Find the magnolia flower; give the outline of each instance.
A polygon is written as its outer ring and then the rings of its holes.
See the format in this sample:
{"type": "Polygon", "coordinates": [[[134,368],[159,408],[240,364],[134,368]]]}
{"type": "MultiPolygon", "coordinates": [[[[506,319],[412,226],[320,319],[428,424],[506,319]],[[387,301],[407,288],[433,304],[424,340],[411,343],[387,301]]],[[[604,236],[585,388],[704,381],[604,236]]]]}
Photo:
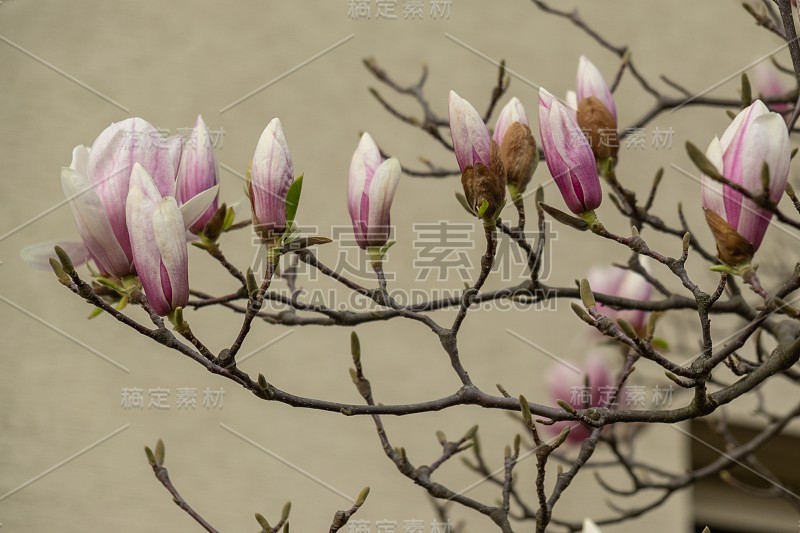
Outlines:
{"type": "MultiPolygon", "coordinates": [[[[705,155],[723,177],[757,196],[763,191],[762,172],[765,165],[769,175],[768,197],[771,201],[777,203],[785,190],[789,172],[790,150],[788,133],[784,122],[780,115],[769,111],[762,101],[757,100],[737,115],[720,138],[714,137],[705,155]]],[[[770,210],[759,207],[755,202],[734,189],[703,174],[701,181],[702,203],[708,221],[716,240],[720,259],[728,265],[736,266],[748,263],[760,245],[773,214],[770,210]]]]}
{"type": "Polygon", "coordinates": [[[390,237],[390,211],[395,191],[400,180],[401,168],[397,159],[393,157],[384,161],[375,142],[368,133],[364,133],[351,159],[348,181],[348,207],[358,245],[363,249],[370,247],[383,247],[390,237]]]}
{"type": "Polygon", "coordinates": [[[526,111],[519,100],[515,96],[504,107],[499,116],[494,130],[493,139],[499,148],[500,157],[508,186],[513,188],[513,192],[519,194],[523,193],[533,174],[536,167],[538,154],[535,140],[531,132],[526,111]]]}
{"type": "Polygon", "coordinates": [[[257,144],[250,171],[248,186],[254,224],[261,235],[266,238],[283,233],[286,228],[286,196],[294,180],[294,173],[291,156],[283,131],[280,120],[276,117],[265,128],[257,144]]]}
{"type": "MultiPolygon", "coordinates": [[[[595,266],[588,271],[587,279],[593,291],[611,296],[633,300],[648,301],[653,293],[653,287],[645,278],[633,271],[614,266],[595,266]]],[[[635,330],[642,331],[646,323],[648,312],[639,310],[616,310],[603,304],[597,303],[597,311],[612,319],[621,318],[631,324],[635,330]]],[[[641,262],[644,269],[649,272],[649,261],[642,257],[641,262]]]]}
{"type": "Polygon", "coordinates": [[[566,107],[543,88],[539,92],[539,121],[541,142],[547,166],[569,209],[574,213],[579,214],[596,209],[602,201],[602,194],[594,155],[588,142],[566,107]]]}
{"type": "MultiPolygon", "coordinates": [[[[196,124],[190,136],[185,142],[182,152],[178,172],[175,197],[178,203],[182,204],[198,194],[217,186],[219,178],[219,172],[210,134],[208,128],[200,115],[198,115],[196,124]]],[[[216,195],[205,213],[190,227],[190,231],[195,234],[200,233],[218,209],[218,195],[216,195]]]]}
{"type": "Polygon", "coordinates": [[[76,146],[70,166],[62,168],[61,179],[63,190],[70,203],[79,233],[84,244],[102,272],[117,277],[133,273],[131,245],[126,221],[125,208],[130,176],[134,164],[138,163],[151,175],[157,188],[164,194],[171,194],[174,189],[176,175],[180,154],[180,142],[175,138],[164,140],[152,125],[140,118],[130,118],[106,128],[97,138],[90,149],[84,146],[76,146]]]}
{"type": "Polygon", "coordinates": [[[585,56],[581,56],[579,60],[579,64],[577,72],[576,93],[576,101],[579,105],[581,101],[591,97],[597,98],[611,114],[616,124],[617,118],[617,113],[615,103],[610,88],[600,72],[595,65],[590,62],[585,56]]]}
{"type": "Polygon", "coordinates": [[[505,203],[505,174],[503,170],[497,143],[493,141],[483,120],[475,108],[452,90],[449,95],[449,122],[454,151],[462,174],[462,185],[469,208],[480,215],[487,223],[492,223],[505,203]]]}
{"type": "Polygon", "coordinates": [[[188,271],[188,258],[185,234],[185,225],[181,210],[174,197],[162,195],[152,178],[142,166],[137,163],[133,168],[126,208],[127,222],[129,229],[135,267],[149,304],[158,315],[166,316],[176,308],[185,306],[189,296],[188,271]]]}
{"type": "MultiPolygon", "coordinates": [[[[788,90],[783,84],[778,71],[770,62],[763,61],[756,64],[753,68],[754,86],[756,90],[762,98],[780,97],[785,96],[788,90]]],[[[770,104],[770,108],[779,113],[785,112],[791,109],[792,105],[786,102],[781,104],[770,104]]]]}
{"type": "MultiPolygon", "coordinates": [[[[586,407],[601,407],[609,401],[613,386],[611,372],[602,357],[595,353],[589,353],[581,371],[578,371],[574,366],[563,363],[558,363],[551,367],[546,378],[546,385],[553,403],[559,400],[563,400],[577,409],[582,409],[586,407]],[[585,381],[588,380],[588,389],[585,381]]],[[[542,426],[553,435],[559,435],[565,427],[569,427],[570,431],[566,442],[574,444],[580,443],[591,435],[593,428],[580,422],[572,421],[560,421],[548,426],[542,426]]]]}

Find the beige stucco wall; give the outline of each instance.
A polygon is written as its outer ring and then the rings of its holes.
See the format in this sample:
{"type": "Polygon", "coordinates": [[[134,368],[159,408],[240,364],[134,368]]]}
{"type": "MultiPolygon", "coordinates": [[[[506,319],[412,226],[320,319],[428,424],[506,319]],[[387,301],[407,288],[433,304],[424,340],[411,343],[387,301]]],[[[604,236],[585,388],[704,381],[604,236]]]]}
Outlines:
{"type": "MultiPolygon", "coordinates": [[[[243,173],[262,128],[275,115],[282,120],[298,172],[306,174],[300,222],[327,228],[348,222],[345,199],[346,168],[360,131],[369,130],[381,145],[415,168],[419,154],[452,167],[452,157],[420,132],[389,118],[366,91],[375,83],[359,62],[372,54],[400,80],[415,80],[423,62],[431,68],[428,91],[432,104],[443,114],[451,87],[483,109],[496,75],[495,67],[446,37],[446,32],[492,58],[507,58],[510,69],[559,95],[572,86],[578,55],[586,52],[610,78],[618,61],[563,22],[544,15],[524,0],[493,2],[454,0],[450,20],[355,21],[348,18],[348,2],[94,1],[4,0],[0,6],[0,176],[0,233],[5,234],[63,200],[57,176],[75,144],[90,143],[101,129],[128,114],[12,47],[13,42],[162,128],[189,127],[200,112],[212,129],[225,129],[219,162],[243,173]],[[224,113],[222,108],[352,33],[352,40],[224,113]]],[[[351,497],[367,484],[374,490],[360,518],[373,521],[433,518],[425,494],[399,475],[381,452],[371,421],[266,404],[177,355],[131,333],[107,316],[87,322],[88,306],[64,290],[49,274],[30,270],[19,258],[19,249],[32,242],[77,236],[68,207],[62,206],[0,241],[0,320],[2,324],[0,392],[0,494],[4,494],[120,428],[119,434],[0,502],[2,531],[195,531],[187,517],[174,506],[147,466],[141,447],[164,438],[171,476],[186,498],[222,531],[254,530],[256,510],[274,519],[285,500],[293,500],[292,531],[319,531],[345,502],[341,497],[222,428],[223,424],[351,497]],[[125,411],[120,405],[122,388],[171,388],[171,410],[125,411]],[[222,410],[177,411],[174,403],[177,387],[225,389],[222,410]],[[129,369],[125,373],[14,308],[18,305],[129,369]]],[[[579,2],[582,12],[616,43],[630,43],[641,70],[653,81],[662,72],[697,90],[709,86],[780,44],[753,26],[736,2],[579,2]]],[[[510,329],[556,353],[580,357],[590,342],[564,301],[552,312],[478,313],[468,318],[461,342],[464,363],[479,386],[492,391],[496,382],[539,403],[548,401],[542,378],[550,359],[506,333],[510,329]]],[[[394,321],[360,327],[365,364],[379,401],[408,403],[450,393],[458,385],[435,338],[417,324],[394,321]]],[[[360,401],[349,379],[349,330],[299,329],[241,365],[292,392],[353,402],[360,401]]],[[[643,195],[657,166],[667,166],[658,212],[674,224],[676,200],[684,202],[688,215],[708,243],[698,207],[698,185],[668,167],[672,161],[689,168],[681,145],[689,138],[702,145],[727,123],[721,110],[667,114],[653,124],[674,129],[673,150],[626,151],[619,178],[643,195]]],[[[501,413],[464,408],[385,421],[395,444],[405,446],[415,463],[430,462],[437,454],[436,429],[454,436],[479,422],[491,464],[501,466],[503,448],[519,429],[501,413]]],[[[469,221],[453,199],[458,181],[402,178],[393,209],[399,237],[386,268],[398,273],[398,287],[434,287],[413,282],[413,222],[469,221]]],[[[571,284],[591,263],[623,260],[625,256],[587,236],[561,231],[552,248],[552,283],[571,284]]],[[[687,438],[665,426],[646,431],[639,453],[679,472],[686,463],[687,438]]],[[[608,531],[687,531],[691,513],[689,493],[682,493],[646,518],[608,531]]],[[[605,498],[586,474],[563,499],[558,513],[569,518],[606,516],[605,498]]],[[[187,314],[192,326],[216,350],[230,343],[240,318],[222,310],[187,314]]],[[[192,249],[192,285],[218,293],[235,288],[219,267],[192,249]]],[[[627,75],[616,97],[622,125],[633,121],[651,102],[627,75]]],[[[224,242],[229,258],[244,267],[255,252],[245,231],[224,242]]],[[[258,324],[244,348],[251,351],[284,333],[283,328],[258,324]]],[[[476,478],[454,463],[440,474],[452,488],[469,486],[476,478]]],[[[240,201],[243,182],[231,172],[222,171],[222,199],[240,201]]],[[[511,90],[535,116],[536,89],[515,78],[511,90]]],[[[470,511],[455,510],[454,518],[471,520],[470,531],[489,531],[488,522],[470,511]]],[[[529,460],[518,471],[520,486],[533,493],[533,466],[529,460]]],[[[793,237],[773,230],[771,247],[795,250],[793,237]]],[[[674,345],[691,356],[697,343],[683,335],[674,345]]],[[[491,503],[496,492],[482,484],[473,493],[491,503]]],[[[621,233],[625,224],[607,206],[602,211],[621,233]]],[[[651,241],[677,254],[679,242],[655,238],[651,241]]],[[[713,287],[714,276],[694,268],[704,287],[713,287]]],[[[332,263],[337,255],[333,244],[320,255],[332,263]]],[[[716,91],[735,95],[734,80],[716,91]]],[[[417,113],[412,104],[393,97],[405,109],[417,113]]],[[[545,181],[544,164],[534,180],[545,181]]],[[[547,198],[560,204],[551,187],[547,198]]]]}

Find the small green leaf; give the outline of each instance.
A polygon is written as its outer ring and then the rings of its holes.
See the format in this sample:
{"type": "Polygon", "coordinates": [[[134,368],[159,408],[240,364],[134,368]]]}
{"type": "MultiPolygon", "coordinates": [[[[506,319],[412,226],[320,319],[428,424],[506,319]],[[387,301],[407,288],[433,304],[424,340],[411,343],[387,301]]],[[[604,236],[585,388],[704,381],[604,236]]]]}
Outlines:
{"type": "Polygon", "coordinates": [[[151,466],[155,466],[157,463],[155,456],[152,451],[149,447],[145,446],[145,451],[147,458],[148,462],[151,466]]]}
{"type": "Polygon", "coordinates": [[[587,309],[592,309],[596,307],[596,302],[589,283],[588,279],[585,278],[580,280],[579,287],[580,296],[583,304],[587,309]]]}
{"type": "Polygon", "coordinates": [[[125,294],[125,289],[120,285],[113,280],[103,277],[97,277],[96,280],[98,283],[120,294],[125,294]]]}
{"type": "Polygon", "coordinates": [[[58,280],[62,285],[69,286],[71,282],[71,278],[69,276],[65,271],[61,263],[54,258],[50,257],[49,260],[50,265],[58,280]]]}
{"type": "Polygon", "coordinates": [[[154,455],[156,462],[159,466],[164,464],[165,456],[165,448],[163,440],[159,439],[157,442],[154,455]]]}
{"type": "Polygon", "coordinates": [[[351,331],[351,354],[354,362],[357,366],[360,364],[361,350],[359,337],[355,331],[351,331]]]}
{"type": "Polygon", "coordinates": [[[235,222],[235,211],[233,207],[228,207],[226,213],[225,218],[223,224],[223,231],[227,231],[235,222]]]}
{"type": "Polygon", "coordinates": [[[707,157],[703,152],[692,143],[687,141],[686,144],[686,149],[690,158],[700,171],[704,174],[714,179],[721,180],[722,176],[716,167],[707,157]]]}
{"type": "Polygon", "coordinates": [[[656,348],[664,351],[668,351],[669,350],[669,346],[668,341],[662,338],[653,338],[651,342],[652,345],[656,348]]]}
{"type": "Polygon", "coordinates": [[[489,202],[485,199],[483,199],[477,211],[478,217],[483,218],[485,214],[489,207],[489,202]]]}
{"type": "Polygon", "coordinates": [[[54,250],[66,273],[70,275],[70,276],[75,274],[74,266],[69,256],[65,250],[59,246],[55,246],[54,250]]]}
{"type": "Polygon", "coordinates": [[[557,221],[580,231],[585,231],[590,228],[590,224],[579,218],[570,215],[546,204],[539,202],[537,205],[548,214],[557,221]]]}
{"type": "Polygon", "coordinates": [[[356,499],[355,504],[356,507],[361,507],[365,502],[370,492],[370,487],[368,486],[362,489],[356,499]]]}
{"type": "Polygon", "coordinates": [[[746,73],[742,73],[741,78],[741,96],[742,108],[749,106],[752,102],[752,95],[751,86],[748,77],[746,73]]]}
{"type": "Polygon", "coordinates": [[[303,175],[301,175],[293,181],[287,193],[285,201],[286,225],[286,230],[291,230],[294,222],[300,199],[302,189],[303,175]]]}
{"type": "Polygon", "coordinates": [[[265,531],[272,531],[272,527],[271,526],[264,516],[259,513],[256,513],[255,516],[256,521],[257,521],[261,528],[265,531]]]}
{"type": "Polygon", "coordinates": [[[617,323],[623,331],[629,338],[633,339],[637,338],[637,334],[634,328],[629,322],[622,318],[618,318],[617,323]]]}
{"type": "Polygon", "coordinates": [[[255,278],[252,268],[247,268],[245,279],[246,283],[246,289],[250,298],[254,297],[257,292],[259,288],[258,284],[255,278]]]}
{"type": "Polygon", "coordinates": [[[286,520],[288,519],[291,509],[291,501],[288,501],[284,506],[282,510],[281,516],[281,520],[285,521],[286,520]]]}
{"type": "Polygon", "coordinates": [[[523,420],[529,428],[532,424],[532,415],[530,409],[529,403],[523,395],[520,395],[519,398],[523,420]]]}

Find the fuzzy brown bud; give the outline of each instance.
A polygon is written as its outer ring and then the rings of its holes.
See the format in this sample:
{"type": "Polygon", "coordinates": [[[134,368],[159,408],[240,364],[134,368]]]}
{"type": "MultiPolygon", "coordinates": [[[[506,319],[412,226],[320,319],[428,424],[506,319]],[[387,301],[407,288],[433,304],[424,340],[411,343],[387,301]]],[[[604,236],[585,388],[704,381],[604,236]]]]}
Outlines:
{"type": "Polygon", "coordinates": [[[597,160],[604,160],[616,156],[619,146],[616,120],[612,114],[598,98],[591,96],[580,101],[578,105],[577,116],[578,125],[587,137],[597,160]]]}
{"type": "Polygon", "coordinates": [[[505,181],[501,173],[499,175],[480,163],[476,163],[473,167],[468,167],[463,171],[461,180],[465,196],[470,206],[478,212],[484,200],[488,203],[488,207],[484,213],[484,218],[494,218],[503,207],[505,198],[505,181]]]}
{"type": "Polygon", "coordinates": [[[704,209],[706,220],[716,242],[719,259],[727,265],[732,266],[742,265],[750,262],[755,252],[752,244],[730,226],[727,221],[715,212],[709,209],[704,209]]]}
{"type": "Polygon", "coordinates": [[[528,125],[518,122],[514,122],[508,128],[503,138],[500,148],[500,156],[505,173],[507,183],[514,186],[519,194],[523,193],[531,179],[537,163],[537,148],[535,140],[528,125]]]}

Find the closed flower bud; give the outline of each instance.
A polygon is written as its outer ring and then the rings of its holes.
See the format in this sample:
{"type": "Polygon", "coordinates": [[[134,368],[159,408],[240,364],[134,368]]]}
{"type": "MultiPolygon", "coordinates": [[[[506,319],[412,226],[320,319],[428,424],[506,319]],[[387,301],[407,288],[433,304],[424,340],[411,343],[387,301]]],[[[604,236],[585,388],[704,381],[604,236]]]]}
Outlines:
{"type": "MultiPolygon", "coordinates": [[[[762,176],[765,166],[768,172],[768,199],[777,204],[784,192],[788,178],[790,158],[790,145],[785,123],[779,114],[769,111],[762,101],[757,100],[738,114],[719,139],[714,138],[707,149],[706,156],[723,177],[757,196],[764,191],[762,176]]],[[[731,267],[748,263],[761,244],[773,213],[732,188],[703,174],[701,181],[702,203],[706,213],[706,218],[717,242],[720,259],[731,267]]]]}
{"type": "Polygon", "coordinates": [[[503,109],[498,119],[494,132],[493,139],[499,147],[499,154],[505,175],[507,184],[515,189],[516,194],[523,193],[531,179],[537,163],[537,149],[535,140],[531,132],[527,115],[524,108],[517,98],[513,98],[503,109]]]}
{"type": "Polygon", "coordinates": [[[617,156],[619,145],[616,120],[601,101],[593,96],[579,101],[576,115],[577,123],[588,139],[596,160],[602,160],[617,156]]]}
{"type": "Polygon", "coordinates": [[[576,101],[579,105],[581,101],[590,97],[594,97],[598,99],[609,112],[613,119],[615,126],[617,122],[617,112],[614,100],[610,88],[600,72],[595,65],[590,62],[585,56],[580,56],[576,84],[576,101]]]}
{"type": "Polygon", "coordinates": [[[579,214],[596,209],[602,202],[602,193],[595,158],[590,145],[567,108],[544,89],[540,89],[539,114],[540,137],[547,166],[569,209],[574,213],[579,214]]]}
{"type": "Polygon", "coordinates": [[[372,138],[368,133],[364,133],[354,154],[351,161],[348,180],[348,208],[357,242],[362,249],[385,246],[390,236],[390,212],[393,199],[401,174],[401,168],[397,159],[393,157],[384,161],[381,157],[379,149],[372,138]]]}
{"type": "Polygon", "coordinates": [[[451,90],[449,100],[449,114],[451,135],[457,160],[462,173],[462,184],[466,198],[471,208],[477,212],[485,221],[490,222],[498,215],[504,204],[505,198],[505,173],[503,169],[501,152],[498,145],[491,137],[481,117],[472,105],[451,90]],[[485,201],[485,211],[481,211],[485,201]]]}
{"type": "Polygon", "coordinates": [[[286,197],[290,187],[294,180],[294,171],[290,152],[279,119],[275,118],[267,125],[259,140],[252,161],[248,186],[255,228],[263,238],[269,239],[282,234],[286,228],[286,197]]]}
{"type": "Polygon", "coordinates": [[[187,304],[189,295],[188,272],[188,258],[185,234],[186,229],[182,213],[175,198],[169,196],[163,197],[152,178],[142,166],[135,164],[132,172],[126,210],[135,267],[147,299],[154,312],[161,316],[166,316],[179,307],[183,307],[187,304]]]}
{"type": "MultiPolygon", "coordinates": [[[[218,167],[210,134],[208,129],[201,116],[198,116],[195,126],[189,138],[184,141],[178,173],[175,197],[180,205],[202,192],[217,186],[219,179],[218,167]]],[[[218,207],[218,199],[216,195],[209,207],[189,229],[194,234],[200,233],[216,212],[218,207]]]]}
{"type": "MultiPolygon", "coordinates": [[[[587,357],[583,366],[578,373],[572,365],[556,364],[550,368],[546,377],[546,384],[551,400],[554,404],[560,400],[566,402],[566,407],[571,407],[575,409],[582,409],[586,407],[601,407],[610,400],[610,396],[613,391],[612,373],[606,361],[598,353],[590,353],[587,357]]],[[[585,424],[573,421],[562,421],[542,427],[551,435],[559,435],[566,426],[571,428],[566,442],[570,444],[579,444],[591,435],[593,428],[585,424]]]]}

